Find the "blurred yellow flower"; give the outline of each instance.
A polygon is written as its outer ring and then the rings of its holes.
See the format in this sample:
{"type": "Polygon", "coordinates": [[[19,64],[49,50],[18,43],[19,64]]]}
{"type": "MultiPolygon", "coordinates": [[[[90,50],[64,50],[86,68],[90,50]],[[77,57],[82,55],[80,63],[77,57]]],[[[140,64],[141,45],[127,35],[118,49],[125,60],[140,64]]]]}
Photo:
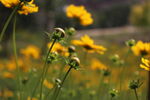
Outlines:
{"type": "MultiPolygon", "coordinates": [[[[8,62],[6,65],[7,70],[10,71],[15,71],[16,69],[16,64],[14,59],[13,59],[9,61],[8,62]]],[[[19,58],[18,61],[18,66],[23,72],[27,72],[29,69],[29,67],[28,67],[24,64],[22,59],[19,58]]]]}
{"type": "Polygon", "coordinates": [[[31,99],[31,97],[28,97],[27,100],[38,100],[37,98],[33,98],[31,99]]]}
{"type": "Polygon", "coordinates": [[[37,47],[33,45],[31,45],[27,46],[25,49],[21,49],[20,52],[22,54],[26,57],[28,58],[33,57],[34,59],[38,59],[40,56],[40,49],[37,47]]]}
{"type": "MultiPolygon", "coordinates": [[[[61,43],[55,43],[52,49],[52,52],[56,52],[61,55],[64,56],[69,56],[68,49],[60,44],[61,43]]],[[[47,44],[47,46],[49,49],[52,43],[51,42],[47,44]]]]}
{"type": "Polygon", "coordinates": [[[107,68],[107,66],[105,65],[97,59],[92,59],[91,68],[93,70],[106,70],[107,68]]]}
{"type": "Polygon", "coordinates": [[[6,98],[13,97],[14,93],[13,95],[13,92],[7,89],[2,90],[4,91],[0,91],[0,97],[6,98]]]}
{"type": "Polygon", "coordinates": [[[140,67],[148,71],[150,71],[150,59],[148,59],[142,58],[141,60],[143,64],[140,64],[140,67]]]}
{"type": "Polygon", "coordinates": [[[67,17],[72,18],[78,18],[80,21],[81,25],[85,26],[89,25],[93,23],[93,20],[90,13],[88,12],[87,11],[84,6],[76,6],[72,4],[70,5],[66,8],[66,13],[67,17]]]}
{"type": "Polygon", "coordinates": [[[16,76],[12,73],[8,72],[3,72],[3,76],[2,74],[3,78],[10,78],[10,79],[15,77],[16,76]]]}
{"type": "Polygon", "coordinates": [[[32,13],[38,12],[38,7],[34,4],[30,4],[28,5],[23,5],[21,9],[21,10],[18,11],[19,14],[29,15],[27,14],[32,13]]]}
{"type": "Polygon", "coordinates": [[[15,6],[19,4],[20,0],[0,0],[1,3],[6,7],[10,8],[15,6]]]}
{"type": "MultiPolygon", "coordinates": [[[[34,4],[33,3],[34,0],[29,1],[31,2],[26,3],[22,2],[21,6],[22,7],[18,9],[18,13],[21,14],[28,15],[29,13],[33,13],[38,12],[38,7],[34,4]]],[[[5,7],[9,8],[13,8],[13,7],[18,5],[20,2],[20,0],[0,0],[0,1],[5,7]]]]}
{"type": "Polygon", "coordinates": [[[53,88],[53,84],[49,82],[45,79],[43,83],[43,85],[49,89],[53,88]]]}
{"type": "Polygon", "coordinates": [[[87,52],[92,53],[96,52],[100,54],[104,54],[104,51],[106,51],[106,47],[105,49],[104,47],[100,45],[96,45],[94,44],[94,40],[93,40],[87,35],[83,35],[85,36],[81,37],[81,40],[74,40],[70,41],[73,42],[71,43],[78,46],[82,46],[87,52]]]}
{"type": "Polygon", "coordinates": [[[137,45],[132,46],[132,48],[131,48],[133,52],[136,56],[150,56],[150,43],[144,43],[141,41],[139,41],[135,44],[137,45]]]}

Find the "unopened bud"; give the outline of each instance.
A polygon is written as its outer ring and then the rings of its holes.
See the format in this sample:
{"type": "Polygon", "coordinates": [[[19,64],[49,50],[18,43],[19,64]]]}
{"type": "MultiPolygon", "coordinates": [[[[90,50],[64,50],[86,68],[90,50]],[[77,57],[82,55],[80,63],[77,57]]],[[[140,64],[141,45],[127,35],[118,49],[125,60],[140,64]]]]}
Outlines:
{"type": "Polygon", "coordinates": [[[69,46],[68,51],[70,53],[74,53],[75,51],[75,47],[73,46],[69,46]]]}
{"type": "Polygon", "coordinates": [[[80,61],[78,57],[71,57],[69,64],[70,66],[71,67],[75,69],[79,69],[78,68],[80,64],[80,61]]]}

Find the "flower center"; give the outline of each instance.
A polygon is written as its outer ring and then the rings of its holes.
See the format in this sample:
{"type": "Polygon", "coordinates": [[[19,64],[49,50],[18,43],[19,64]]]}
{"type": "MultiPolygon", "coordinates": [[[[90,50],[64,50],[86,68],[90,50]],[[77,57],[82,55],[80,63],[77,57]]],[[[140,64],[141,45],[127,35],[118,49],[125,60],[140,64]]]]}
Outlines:
{"type": "Polygon", "coordinates": [[[93,48],[89,45],[84,45],[83,47],[88,50],[92,50],[93,48]]]}

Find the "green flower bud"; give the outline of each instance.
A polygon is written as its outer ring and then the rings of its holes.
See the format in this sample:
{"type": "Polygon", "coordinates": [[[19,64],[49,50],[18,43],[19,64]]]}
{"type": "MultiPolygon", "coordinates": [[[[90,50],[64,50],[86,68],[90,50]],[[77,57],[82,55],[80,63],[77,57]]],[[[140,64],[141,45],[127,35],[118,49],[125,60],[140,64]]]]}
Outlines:
{"type": "Polygon", "coordinates": [[[118,90],[114,89],[113,89],[109,91],[109,95],[110,94],[112,98],[117,96],[118,94],[118,90]]]}
{"type": "Polygon", "coordinates": [[[61,28],[54,28],[55,32],[54,30],[52,38],[55,39],[60,40],[65,37],[65,31],[61,28]]]}
{"type": "Polygon", "coordinates": [[[78,69],[80,64],[80,62],[79,58],[75,57],[71,57],[69,64],[69,66],[75,69],[78,69]]]}
{"type": "Polygon", "coordinates": [[[126,40],[125,44],[130,47],[134,46],[136,43],[137,42],[133,39],[131,39],[127,41],[126,40]]]}
{"type": "Polygon", "coordinates": [[[140,86],[144,83],[139,81],[141,80],[132,80],[131,82],[130,80],[129,87],[131,89],[136,89],[140,87],[140,86]]]}
{"type": "Polygon", "coordinates": [[[106,69],[107,70],[102,70],[103,76],[109,76],[111,74],[110,70],[106,69]]]}
{"type": "Polygon", "coordinates": [[[57,60],[58,54],[57,52],[53,52],[49,54],[48,58],[47,63],[52,63],[52,62],[57,60]]]}
{"type": "Polygon", "coordinates": [[[114,63],[118,62],[118,61],[120,58],[118,54],[116,54],[110,57],[110,58],[114,63]]]}
{"type": "Polygon", "coordinates": [[[65,30],[66,33],[71,36],[75,34],[76,31],[75,28],[71,27],[71,28],[65,30]]]}

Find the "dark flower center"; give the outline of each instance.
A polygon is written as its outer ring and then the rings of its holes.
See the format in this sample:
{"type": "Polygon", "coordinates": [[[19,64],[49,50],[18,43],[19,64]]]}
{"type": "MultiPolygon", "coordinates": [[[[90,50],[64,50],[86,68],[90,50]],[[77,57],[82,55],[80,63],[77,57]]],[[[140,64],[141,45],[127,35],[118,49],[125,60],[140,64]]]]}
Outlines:
{"type": "Polygon", "coordinates": [[[148,52],[145,50],[141,50],[140,52],[142,56],[144,56],[148,55],[148,52]]]}
{"type": "Polygon", "coordinates": [[[89,45],[84,45],[83,47],[88,50],[92,50],[93,48],[89,45]]]}

